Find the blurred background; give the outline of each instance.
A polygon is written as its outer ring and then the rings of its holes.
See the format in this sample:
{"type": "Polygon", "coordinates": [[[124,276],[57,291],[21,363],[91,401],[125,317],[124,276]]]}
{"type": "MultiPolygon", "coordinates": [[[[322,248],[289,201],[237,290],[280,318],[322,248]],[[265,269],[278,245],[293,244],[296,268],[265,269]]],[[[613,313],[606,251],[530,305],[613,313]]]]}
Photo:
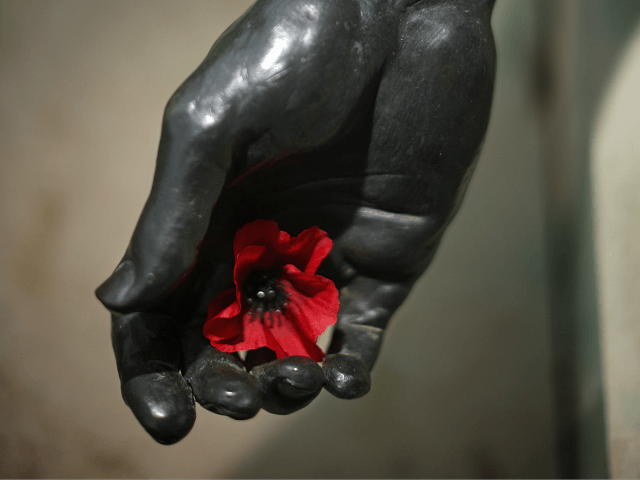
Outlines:
{"type": "Polygon", "coordinates": [[[640,477],[640,22],[640,2],[617,0],[498,0],[492,19],[498,52],[498,73],[492,117],[483,153],[462,207],[448,231],[435,260],[394,319],[374,371],[372,392],[358,401],[341,401],[324,392],[305,410],[283,418],[262,412],[254,419],[240,423],[199,409],[195,428],[186,439],[171,448],[158,445],[144,432],[122,401],[110,344],[109,316],[92,292],[111,272],[124,252],[151,185],[163,109],[170,95],[197,66],[220,33],[251,4],[246,0],[171,1],[161,0],[60,1],[0,0],[0,477],[483,477],[640,477]]]}

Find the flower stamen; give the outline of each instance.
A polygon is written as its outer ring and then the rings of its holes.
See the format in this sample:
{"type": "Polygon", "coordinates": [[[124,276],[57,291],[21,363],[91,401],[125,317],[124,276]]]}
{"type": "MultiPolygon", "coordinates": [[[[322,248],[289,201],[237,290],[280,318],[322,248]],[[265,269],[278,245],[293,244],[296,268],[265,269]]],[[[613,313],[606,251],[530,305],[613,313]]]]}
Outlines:
{"type": "Polygon", "coordinates": [[[284,285],[280,282],[281,274],[281,269],[273,266],[272,268],[257,270],[249,274],[245,279],[243,285],[244,301],[249,308],[252,322],[256,316],[264,323],[267,319],[272,327],[277,319],[280,325],[282,311],[288,306],[288,302],[290,295],[286,290],[284,285]]]}

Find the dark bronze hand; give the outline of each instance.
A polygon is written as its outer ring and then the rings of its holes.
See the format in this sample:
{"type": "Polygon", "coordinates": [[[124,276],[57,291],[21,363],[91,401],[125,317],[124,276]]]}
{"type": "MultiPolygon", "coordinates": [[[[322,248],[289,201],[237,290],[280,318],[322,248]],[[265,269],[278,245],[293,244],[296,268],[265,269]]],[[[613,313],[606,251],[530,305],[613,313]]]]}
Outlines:
{"type": "Polygon", "coordinates": [[[219,38],[204,61],[172,97],[166,108],[153,187],[124,258],[96,294],[113,315],[113,342],[124,398],[146,430],[160,443],[174,443],[189,433],[195,419],[194,398],[207,409],[239,419],[250,418],[261,408],[280,414],[292,413],[310,403],[324,387],[339,398],[358,398],[370,389],[369,371],[374,364],[387,323],[432,258],[445,229],[458,208],[473,169],[487,127],[494,83],[495,51],[490,25],[492,0],[406,1],[402,0],[259,0],[219,38]],[[334,337],[322,368],[308,359],[295,356],[275,362],[269,351],[250,352],[245,361],[213,349],[201,333],[208,302],[232,283],[233,256],[231,246],[236,230],[254,219],[272,219],[293,236],[314,224],[327,231],[335,246],[318,273],[332,279],[340,291],[340,311],[334,337]]]}

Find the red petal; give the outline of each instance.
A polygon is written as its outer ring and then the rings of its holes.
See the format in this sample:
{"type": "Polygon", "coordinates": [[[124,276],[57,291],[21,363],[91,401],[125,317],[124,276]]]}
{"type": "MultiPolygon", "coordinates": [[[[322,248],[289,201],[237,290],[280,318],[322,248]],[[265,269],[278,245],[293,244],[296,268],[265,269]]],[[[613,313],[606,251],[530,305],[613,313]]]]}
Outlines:
{"type": "MultiPolygon", "coordinates": [[[[209,339],[212,345],[217,348],[219,343],[231,344],[235,345],[242,338],[241,317],[235,318],[211,318],[206,321],[203,330],[204,336],[209,339]]],[[[239,349],[231,351],[239,351],[239,349]]]]}
{"type": "Polygon", "coordinates": [[[278,252],[286,249],[289,240],[289,236],[286,232],[280,231],[278,225],[275,221],[257,220],[243,226],[236,234],[233,245],[234,251],[234,256],[237,257],[243,250],[249,246],[261,245],[266,247],[270,252],[278,252]]]}
{"type": "Polygon", "coordinates": [[[297,320],[286,310],[282,317],[275,321],[273,326],[264,330],[267,342],[266,346],[273,350],[278,358],[289,356],[297,355],[309,357],[316,361],[321,361],[324,357],[324,352],[317,346],[315,342],[308,338],[300,328],[297,320]]]}
{"type": "Polygon", "coordinates": [[[286,314],[275,315],[261,320],[257,315],[252,318],[250,314],[245,312],[242,317],[238,317],[232,320],[237,321],[236,325],[243,324],[242,335],[225,341],[209,338],[213,346],[224,352],[234,352],[255,349],[266,346],[276,353],[277,358],[282,358],[294,355],[306,356],[320,362],[324,357],[324,353],[299,327],[295,318],[286,314]]]}
{"type": "MultiPolygon", "coordinates": [[[[222,351],[234,351],[251,350],[266,346],[276,352],[277,358],[282,358],[288,355],[305,355],[305,350],[296,350],[296,353],[286,353],[274,339],[271,333],[271,329],[288,322],[282,316],[278,320],[274,315],[273,320],[274,324],[271,326],[272,320],[268,317],[262,320],[257,315],[253,316],[246,311],[240,321],[243,327],[243,336],[234,343],[232,350],[230,346],[222,347],[230,349],[222,351]]],[[[297,333],[289,325],[288,336],[297,337],[297,333]]]]}
{"type": "Polygon", "coordinates": [[[339,293],[332,281],[324,277],[316,275],[310,275],[302,272],[292,265],[287,265],[283,268],[285,284],[290,283],[290,287],[285,289],[290,293],[289,304],[285,311],[288,317],[293,318],[298,326],[311,341],[316,342],[318,337],[330,326],[336,324],[339,307],[339,293]]]}
{"type": "Polygon", "coordinates": [[[288,233],[280,230],[276,221],[258,220],[243,226],[236,234],[234,241],[234,254],[236,258],[246,247],[262,245],[273,255],[275,260],[283,264],[293,264],[305,273],[313,274],[330,251],[333,245],[332,241],[324,231],[315,226],[305,230],[296,237],[290,237],[288,233]]]}
{"type": "Polygon", "coordinates": [[[242,336],[225,341],[219,341],[211,340],[211,345],[218,350],[225,353],[233,353],[246,350],[245,348],[240,348],[242,336]]]}
{"type": "Polygon", "coordinates": [[[221,293],[209,303],[207,319],[204,325],[203,332],[204,336],[208,338],[215,347],[214,342],[229,340],[242,334],[241,310],[240,306],[235,300],[235,289],[228,289],[221,293]]]}
{"type": "Polygon", "coordinates": [[[332,240],[328,237],[327,233],[315,226],[301,232],[297,237],[290,238],[286,252],[278,252],[282,263],[295,265],[298,269],[308,274],[314,274],[323,260],[324,260],[332,248],[333,244],[332,240]]]}
{"type": "Polygon", "coordinates": [[[232,318],[240,313],[241,307],[236,301],[235,288],[231,288],[222,292],[211,301],[208,306],[208,310],[207,319],[215,317],[228,318],[232,318]]]}
{"type": "MultiPolygon", "coordinates": [[[[249,315],[246,315],[244,323],[246,344],[249,348],[246,349],[253,349],[265,346],[273,350],[279,359],[286,356],[278,344],[273,343],[270,333],[270,329],[273,328],[265,324],[267,322],[271,323],[271,320],[267,318],[262,320],[256,316],[253,320],[249,315]]],[[[273,321],[277,323],[278,319],[274,316],[273,321]]]]}

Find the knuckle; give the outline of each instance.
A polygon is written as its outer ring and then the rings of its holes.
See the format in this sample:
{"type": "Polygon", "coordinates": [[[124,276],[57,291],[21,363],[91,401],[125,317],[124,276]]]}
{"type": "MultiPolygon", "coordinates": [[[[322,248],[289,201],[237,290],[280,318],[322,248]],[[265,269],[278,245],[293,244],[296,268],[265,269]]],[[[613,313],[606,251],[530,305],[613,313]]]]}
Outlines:
{"type": "Polygon", "coordinates": [[[217,123],[219,123],[220,115],[211,108],[207,106],[200,101],[194,100],[190,100],[184,95],[179,98],[172,98],[168,103],[165,109],[163,120],[163,127],[171,132],[186,135],[184,134],[196,135],[208,130],[217,123]]]}

